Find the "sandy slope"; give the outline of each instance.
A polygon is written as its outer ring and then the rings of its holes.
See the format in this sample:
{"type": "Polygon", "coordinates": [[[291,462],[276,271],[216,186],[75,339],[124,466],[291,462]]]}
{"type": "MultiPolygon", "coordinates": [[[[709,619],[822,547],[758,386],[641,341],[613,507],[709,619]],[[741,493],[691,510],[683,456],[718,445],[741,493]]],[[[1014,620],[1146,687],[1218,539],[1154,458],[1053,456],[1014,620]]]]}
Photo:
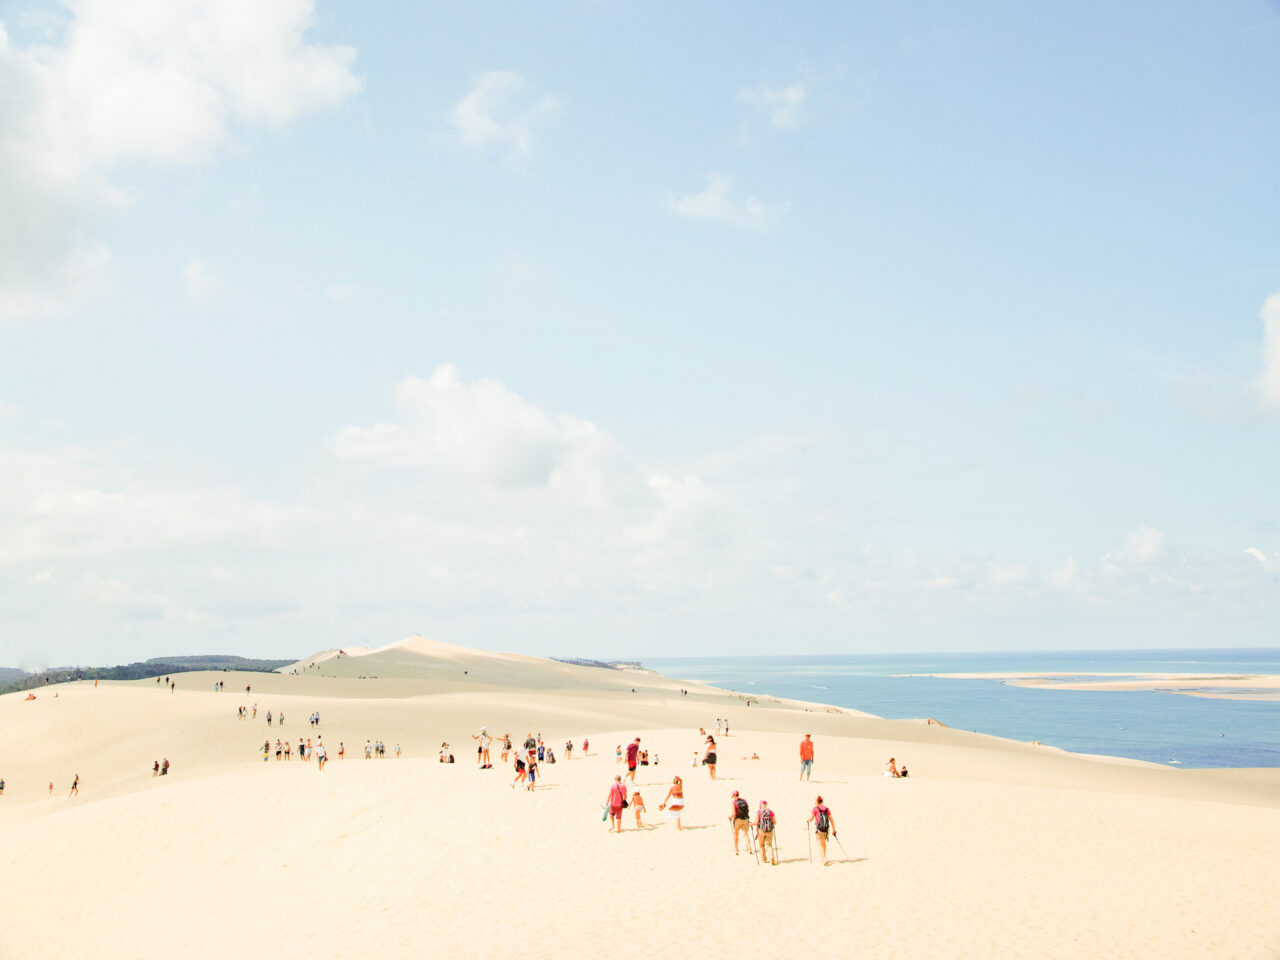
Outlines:
{"type": "Polygon", "coordinates": [[[447,648],[416,639],[378,650],[301,662],[302,675],[184,674],[173,695],[151,683],[61,685],[27,702],[19,694],[0,698],[0,773],[9,783],[0,804],[0,862],[7,880],[0,920],[0,958],[68,953],[110,957],[524,957],[730,953],[739,956],[1276,958],[1280,950],[1280,780],[1275,771],[1177,771],[1135,762],[1086,758],[911,721],[890,721],[808,705],[761,703],[643,673],[623,673],[447,648]],[[545,789],[511,790],[509,769],[476,770],[471,735],[484,722],[492,732],[540,732],[555,746],[590,735],[593,756],[544,767],[545,789]],[[654,828],[609,835],[599,819],[617,745],[637,734],[663,761],[638,776],[654,828]],[[779,810],[782,865],[768,869],[733,853],[726,819],[734,788],[779,810]],[[349,754],[319,774],[314,764],[261,762],[267,710],[285,711],[290,737],[317,735],[305,718],[318,709],[329,750],[344,740],[349,754]],[[819,790],[831,804],[845,849],[830,868],[810,863],[803,821],[819,790]],[[720,782],[687,765],[703,727],[730,716],[735,734],[720,741],[720,782]],[[673,773],[686,777],[690,831],[677,832],[655,809],[673,773]],[[796,782],[796,744],[806,730],[818,742],[815,781],[796,782]],[[366,736],[402,744],[405,758],[367,761],[358,757],[366,736]],[[889,754],[909,762],[912,780],[885,781],[879,768],[889,754]],[[167,756],[174,765],[171,777],[152,779],[151,761],[167,756]],[[441,740],[451,741],[458,765],[434,762],[441,740]],[[257,701],[257,721],[239,721],[235,707],[257,701]],[[65,796],[76,771],[83,777],[80,798],[65,796]],[[213,693],[216,678],[241,688],[213,693]]]}

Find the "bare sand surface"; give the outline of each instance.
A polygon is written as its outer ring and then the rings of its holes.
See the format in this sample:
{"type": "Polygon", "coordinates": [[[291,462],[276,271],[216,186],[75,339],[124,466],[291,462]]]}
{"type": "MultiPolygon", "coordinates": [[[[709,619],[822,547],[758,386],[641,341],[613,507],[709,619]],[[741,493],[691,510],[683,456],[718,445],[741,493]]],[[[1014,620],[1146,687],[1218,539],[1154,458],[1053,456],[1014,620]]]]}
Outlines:
{"type": "Polygon", "coordinates": [[[1280,676],[1273,674],[1232,675],[1185,673],[1146,673],[995,672],[987,673],[909,674],[901,676],[917,676],[944,679],[1001,679],[1011,686],[1056,690],[1099,691],[1122,691],[1155,690],[1194,696],[1222,699],[1253,700],[1280,700],[1280,676]]]}
{"type": "Polygon", "coordinates": [[[276,674],[196,673],[177,675],[175,693],[152,682],[67,684],[0,698],[0,861],[7,881],[0,916],[0,956],[188,957],[518,957],[655,956],[962,958],[1280,958],[1280,778],[1275,771],[1183,771],[1121,759],[1084,757],[914,721],[892,721],[820,705],[751,698],[638,671],[614,671],[473,651],[413,638],[385,648],[314,656],[276,674]],[[496,735],[542,734],[559,756],[534,792],[512,788],[509,766],[478,770],[473,737],[483,724],[496,735]],[[660,764],[641,768],[636,779],[648,807],[641,830],[628,809],[623,834],[608,834],[601,817],[618,746],[637,736],[660,764]],[[779,866],[734,854],[728,818],[732,789],[778,811],[779,866]],[[839,838],[829,867],[811,861],[805,821],[819,791],[833,810],[839,838]],[[330,763],[262,760],[262,744],[284,736],[324,738],[330,763]],[[731,735],[718,738],[719,780],[689,760],[718,718],[729,718],[731,735]],[[674,775],[684,778],[688,803],[682,832],[657,810],[674,775]],[[813,781],[798,782],[798,741],[808,731],[817,743],[813,781]],[[908,781],[881,776],[889,755],[911,768],[908,781]],[[386,742],[388,759],[363,760],[365,738],[386,742]],[[457,764],[437,763],[441,741],[450,742],[457,764]],[[168,757],[171,775],[152,778],[152,762],[168,757]],[[257,719],[238,720],[237,706],[257,703],[257,719]],[[66,795],[78,772],[80,795],[66,795]]]}

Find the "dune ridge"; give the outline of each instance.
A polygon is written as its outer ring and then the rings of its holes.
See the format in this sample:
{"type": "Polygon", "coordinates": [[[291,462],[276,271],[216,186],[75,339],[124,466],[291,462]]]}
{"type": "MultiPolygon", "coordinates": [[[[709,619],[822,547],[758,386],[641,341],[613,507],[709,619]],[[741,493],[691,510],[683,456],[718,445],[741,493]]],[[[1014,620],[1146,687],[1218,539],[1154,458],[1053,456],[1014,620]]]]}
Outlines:
{"type": "Polygon", "coordinates": [[[624,957],[725,952],[748,957],[1280,957],[1280,771],[1184,771],[1115,758],[1090,758],[916,721],[892,721],[823,705],[750,697],[645,672],[612,670],[468,649],[415,636],[383,647],[319,654],[274,674],[193,673],[176,676],[174,693],[152,681],[55,685],[28,702],[19,695],[0,696],[1,849],[12,883],[0,919],[0,957],[41,955],[51,948],[124,958],[156,955],[267,957],[580,956],[603,948],[624,957]],[[510,768],[476,769],[476,735],[483,725],[493,734],[541,734],[559,755],[536,792],[510,788],[510,768]],[[636,777],[648,807],[647,828],[606,835],[600,807],[616,772],[614,749],[636,736],[659,762],[636,777]],[[733,789],[778,811],[781,864],[775,869],[733,852],[727,820],[733,789]],[[829,868],[809,861],[805,819],[819,791],[833,810],[841,843],[829,868]],[[262,760],[262,744],[283,737],[323,739],[332,759],[322,773],[313,762],[262,760]],[[656,810],[674,774],[686,780],[688,830],[679,831],[656,810]],[[718,718],[728,718],[731,734],[718,738],[719,780],[691,760],[718,718]],[[818,745],[812,783],[798,782],[798,740],[808,731],[818,745]],[[910,780],[885,780],[880,769],[890,755],[910,765],[910,780]],[[363,760],[365,738],[387,743],[388,759],[363,760]],[[168,757],[170,776],[152,778],[151,763],[168,757]],[[436,762],[446,740],[458,763],[436,762]],[[80,797],[66,796],[78,772],[80,797]]]}

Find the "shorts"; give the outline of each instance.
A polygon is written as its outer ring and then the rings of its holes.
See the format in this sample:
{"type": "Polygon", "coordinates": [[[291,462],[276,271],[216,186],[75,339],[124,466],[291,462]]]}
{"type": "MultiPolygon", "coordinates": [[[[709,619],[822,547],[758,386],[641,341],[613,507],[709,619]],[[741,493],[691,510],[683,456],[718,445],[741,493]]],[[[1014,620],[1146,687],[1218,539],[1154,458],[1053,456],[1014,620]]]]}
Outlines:
{"type": "Polygon", "coordinates": [[[708,765],[715,765],[717,761],[716,754],[714,753],[708,753],[703,762],[708,765]]]}
{"type": "Polygon", "coordinates": [[[750,825],[749,820],[744,818],[735,818],[732,822],[733,830],[736,832],[740,830],[745,831],[749,829],[750,825]]]}
{"type": "Polygon", "coordinates": [[[813,761],[812,759],[803,759],[801,763],[801,773],[811,772],[813,761]]]}

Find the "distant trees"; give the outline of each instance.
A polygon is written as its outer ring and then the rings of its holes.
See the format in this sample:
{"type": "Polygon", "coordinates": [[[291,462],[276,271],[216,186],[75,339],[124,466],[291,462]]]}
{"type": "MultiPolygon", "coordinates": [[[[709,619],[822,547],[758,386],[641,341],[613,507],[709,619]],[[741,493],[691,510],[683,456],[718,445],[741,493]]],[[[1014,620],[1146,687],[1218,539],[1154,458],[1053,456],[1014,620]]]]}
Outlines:
{"type": "Polygon", "coordinates": [[[0,694],[32,689],[50,684],[80,680],[132,680],[204,670],[269,672],[293,662],[293,660],[256,659],[225,655],[163,657],[110,667],[62,667],[35,673],[5,668],[0,675],[0,694]]]}

